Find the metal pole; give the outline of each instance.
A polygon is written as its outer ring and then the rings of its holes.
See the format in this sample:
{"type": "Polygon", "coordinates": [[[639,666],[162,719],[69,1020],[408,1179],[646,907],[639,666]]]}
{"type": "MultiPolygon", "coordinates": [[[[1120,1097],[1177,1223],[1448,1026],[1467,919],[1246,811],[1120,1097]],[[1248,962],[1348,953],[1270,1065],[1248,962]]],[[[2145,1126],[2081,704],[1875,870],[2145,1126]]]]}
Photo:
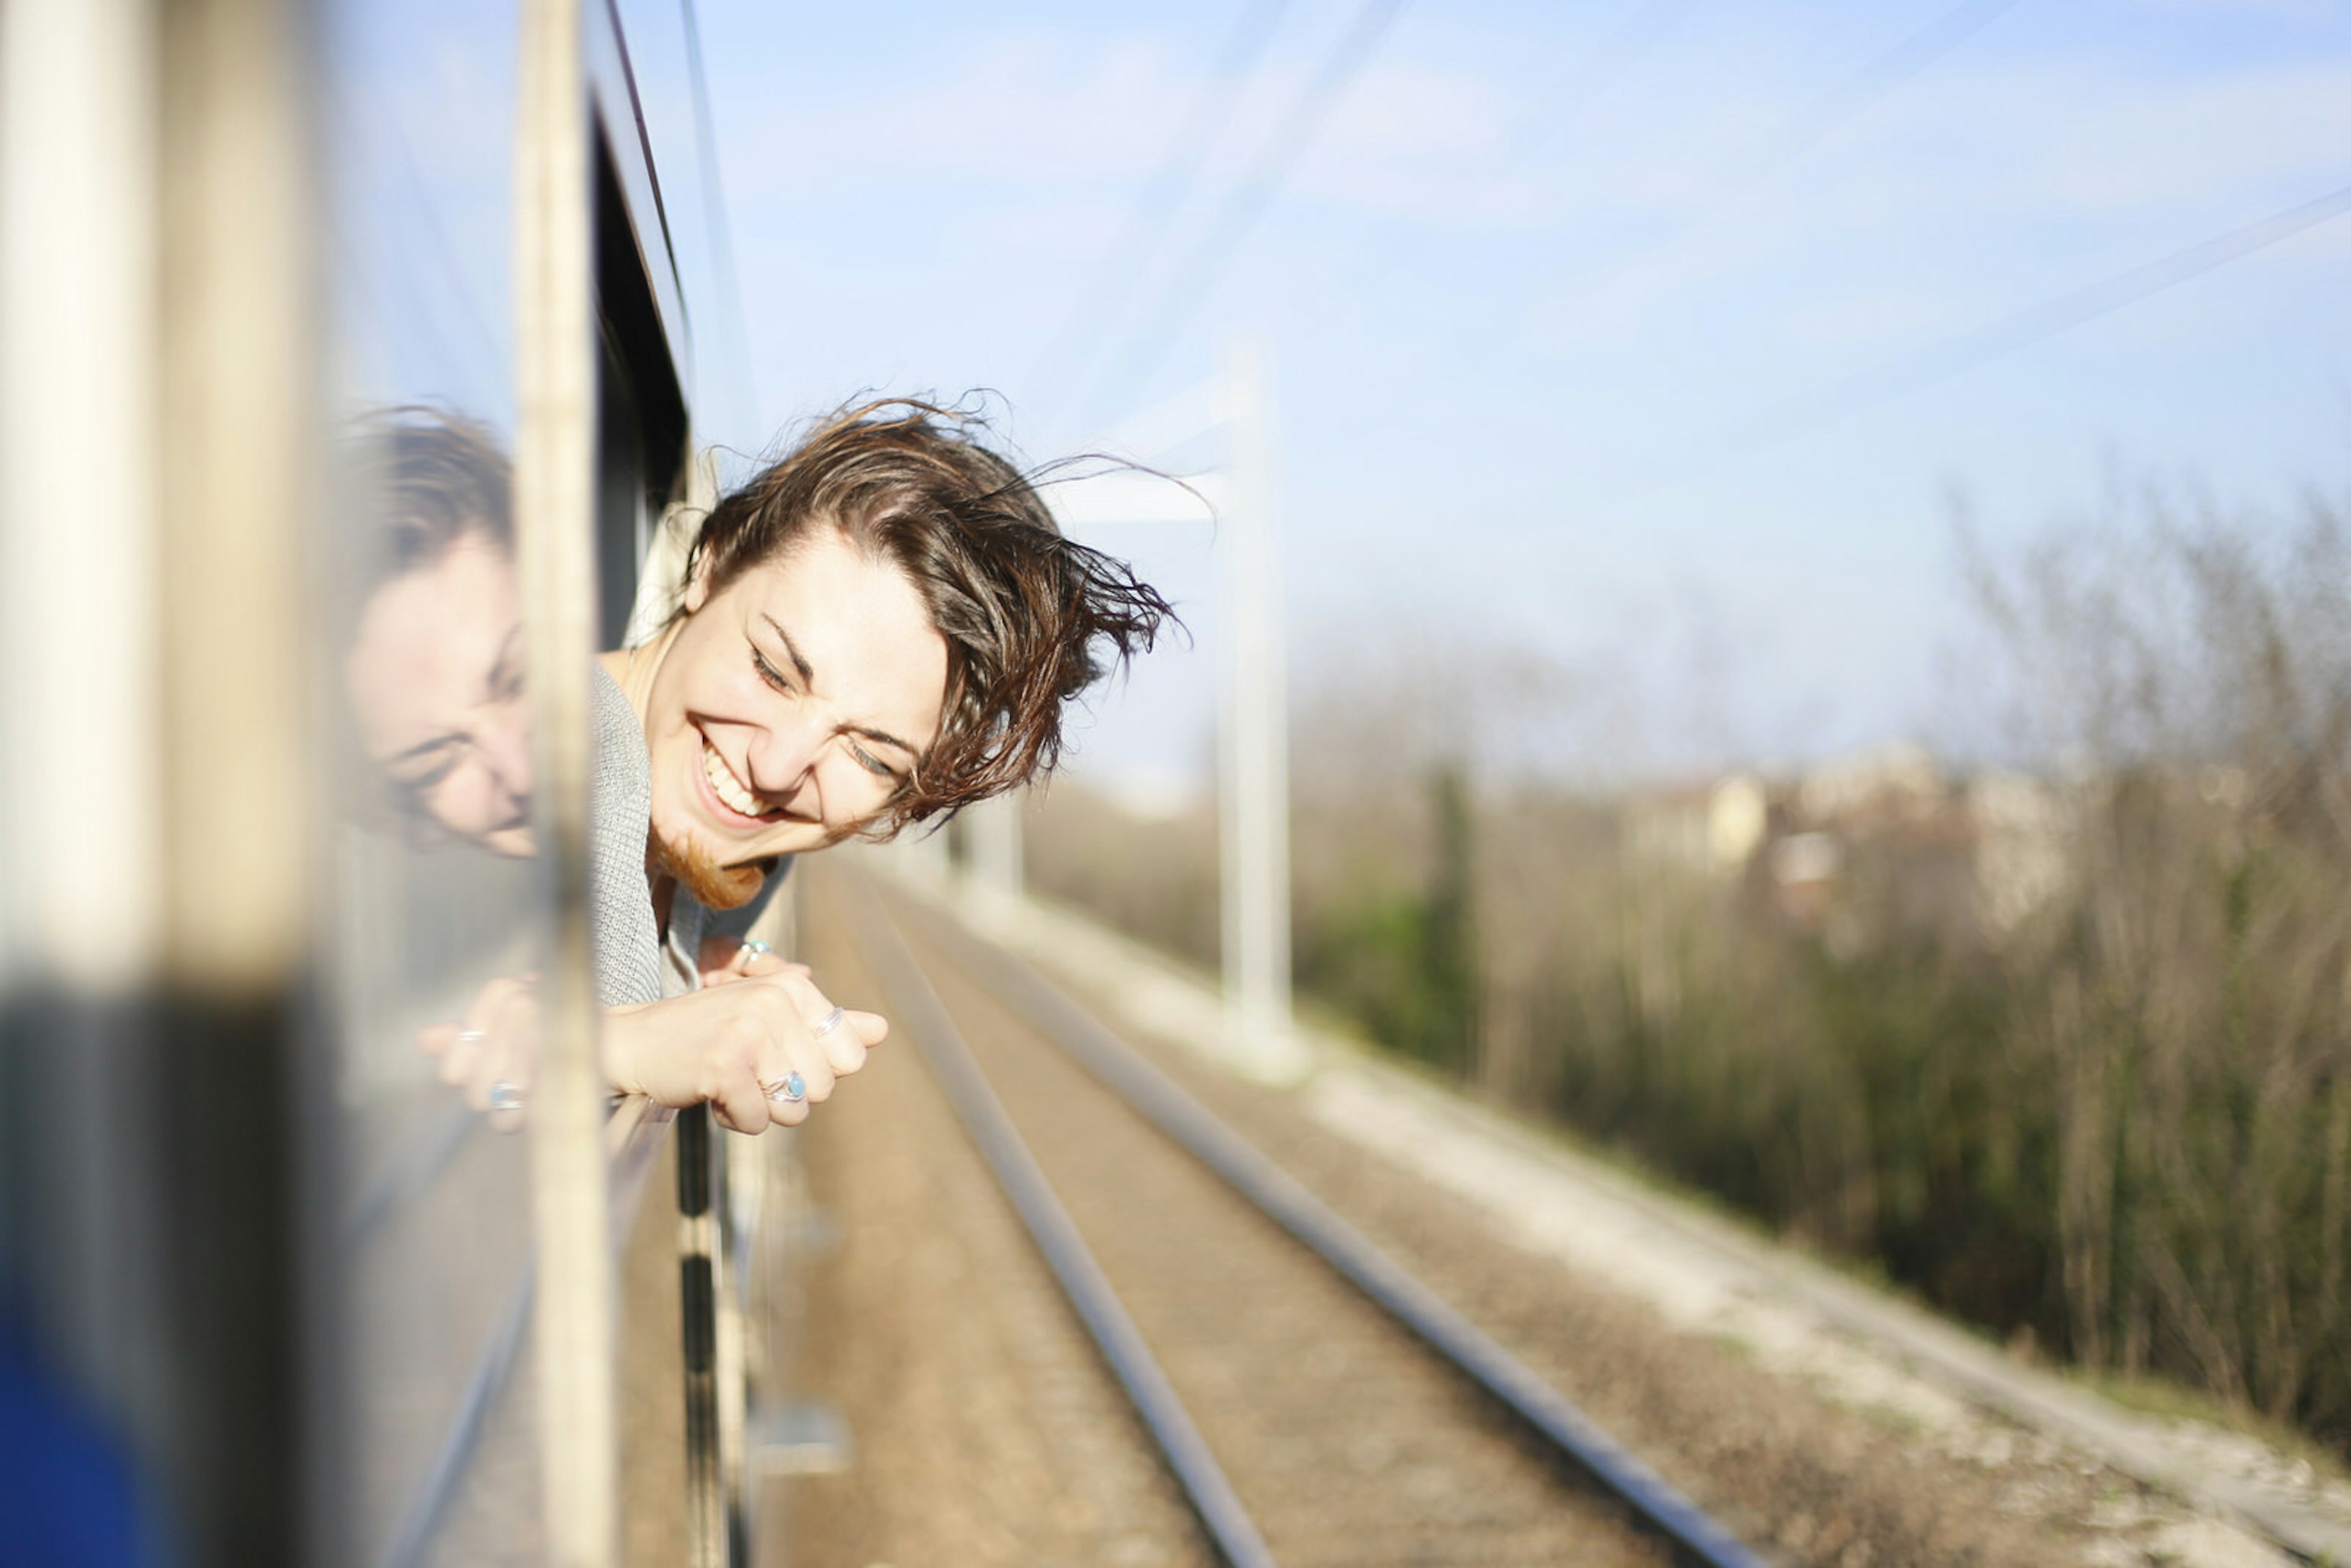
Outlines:
{"type": "Polygon", "coordinates": [[[1219,520],[1220,581],[1224,606],[1219,720],[1221,900],[1223,961],[1230,1051],[1245,1071],[1276,1081],[1299,1077],[1307,1063],[1291,1021],[1285,649],[1280,614],[1270,366],[1256,345],[1241,342],[1229,352],[1225,375],[1233,506],[1219,520]]]}

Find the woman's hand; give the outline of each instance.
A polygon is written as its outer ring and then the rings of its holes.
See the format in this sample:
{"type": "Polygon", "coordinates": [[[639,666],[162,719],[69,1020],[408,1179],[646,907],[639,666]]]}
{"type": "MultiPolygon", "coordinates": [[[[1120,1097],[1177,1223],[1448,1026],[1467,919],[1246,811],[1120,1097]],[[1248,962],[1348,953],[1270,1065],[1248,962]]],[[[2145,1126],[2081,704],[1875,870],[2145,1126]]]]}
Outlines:
{"type": "Polygon", "coordinates": [[[459,1021],[433,1025],[419,1032],[418,1047],[439,1060],[439,1076],[444,1082],[461,1088],[472,1108],[487,1115],[494,1130],[511,1133],[521,1125],[535,1064],[538,1037],[538,976],[491,979],[477,994],[459,1021]]]}
{"type": "Polygon", "coordinates": [[[747,978],[794,970],[806,977],[810,972],[805,965],[792,964],[775,956],[768,942],[722,936],[703,938],[696,961],[705,988],[723,986],[747,978]]]}
{"type": "Polygon", "coordinates": [[[810,1106],[829,1097],[838,1078],[862,1068],[868,1051],[887,1037],[888,1024],[880,1015],[843,1009],[841,1022],[819,1033],[835,1009],[804,968],[760,954],[749,964],[737,963],[732,979],[682,997],[604,1011],[603,1046],[607,1073],[614,1087],[674,1107],[708,1103],[722,1125],[754,1134],[772,1124],[795,1125],[806,1118],[810,1106]],[[804,1092],[799,1100],[771,1099],[764,1086],[783,1083],[797,1072],[804,1092]]]}

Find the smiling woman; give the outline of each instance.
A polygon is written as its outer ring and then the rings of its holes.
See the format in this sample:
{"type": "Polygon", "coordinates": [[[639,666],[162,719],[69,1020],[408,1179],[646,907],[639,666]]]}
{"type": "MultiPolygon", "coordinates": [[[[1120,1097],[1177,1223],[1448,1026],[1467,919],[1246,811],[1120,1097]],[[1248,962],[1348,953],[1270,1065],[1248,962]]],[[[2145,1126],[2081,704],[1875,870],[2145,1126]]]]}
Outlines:
{"type": "Polygon", "coordinates": [[[1148,648],[1173,612],[1123,564],[1061,536],[1034,484],[977,440],[977,422],[925,403],[892,401],[841,412],[713,509],[695,544],[679,610],[650,643],[605,658],[643,726],[652,762],[653,840],[659,866],[710,907],[732,907],[758,891],[766,862],[865,833],[879,837],[1025,784],[1059,758],[1063,706],[1123,661],[1148,648]]]}
{"type": "Polygon", "coordinates": [[[1027,782],[1058,758],[1064,706],[1110,669],[1150,645],[1173,612],[1122,563],[1062,537],[1032,483],[976,440],[977,422],[925,403],[870,404],[826,418],[794,450],[712,507],[687,558],[684,587],[666,622],[637,646],[603,654],[598,674],[597,810],[599,904],[599,976],[643,975],[635,991],[606,987],[605,1063],[614,1087],[667,1104],[710,1103],[720,1123],[745,1132],[801,1121],[887,1032],[879,1016],[830,1010],[808,974],[763,953],[741,961],[730,940],[703,941],[705,914],[747,904],[778,861],[862,835],[878,839],[1027,782]],[[638,933],[608,951],[607,931],[638,933]]]}

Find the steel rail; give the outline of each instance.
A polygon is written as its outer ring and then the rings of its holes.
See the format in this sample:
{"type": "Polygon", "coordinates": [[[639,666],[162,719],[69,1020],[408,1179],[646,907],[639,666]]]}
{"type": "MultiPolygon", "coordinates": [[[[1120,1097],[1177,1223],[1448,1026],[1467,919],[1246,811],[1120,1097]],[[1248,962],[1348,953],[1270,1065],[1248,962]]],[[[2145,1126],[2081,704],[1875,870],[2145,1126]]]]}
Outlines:
{"type": "Polygon", "coordinates": [[[1623,1447],[1552,1386],[1476,1326],[1033,968],[953,921],[925,910],[920,924],[975,980],[1009,1004],[1088,1071],[1494,1397],[1596,1486],[1624,1502],[1642,1528],[1662,1540],[1678,1563],[1697,1568],[1767,1568],[1765,1561],[1623,1447]]]}
{"type": "Polygon", "coordinates": [[[1217,1552],[1233,1568],[1275,1568],[1275,1560],[1240,1500],[987,1080],[986,1075],[872,888],[862,877],[853,895],[860,944],[877,971],[929,1067],[1155,1442],[1217,1552]]]}
{"type": "Polygon", "coordinates": [[[387,1546],[378,1561],[380,1568],[419,1568],[426,1562],[440,1528],[468,1471],[491,1409],[508,1385],[529,1324],[535,1281],[535,1264],[526,1264],[519,1281],[485,1342],[441,1447],[413,1495],[401,1512],[387,1546]]]}
{"type": "Polygon", "coordinates": [[[483,1118],[465,1104],[446,1105],[418,1134],[404,1140],[392,1156],[351,1202],[339,1228],[339,1243],[348,1253],[363,1247],[378,1226],[418,1200],[472,1137],[483,1118]]]}

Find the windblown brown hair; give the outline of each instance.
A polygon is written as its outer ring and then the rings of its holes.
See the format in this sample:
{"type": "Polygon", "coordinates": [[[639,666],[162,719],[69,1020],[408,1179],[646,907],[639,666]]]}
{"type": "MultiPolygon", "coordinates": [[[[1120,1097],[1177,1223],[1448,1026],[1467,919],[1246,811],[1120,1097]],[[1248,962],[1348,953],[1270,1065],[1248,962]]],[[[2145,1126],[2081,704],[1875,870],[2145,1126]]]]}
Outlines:
{"type": "Polygon", "coordinates": [[[515,545],[511,512],[511,465],[489,429],[471,420],[426,406],[381,410],[362,422],[354,451],[353,476],[380,522],[359,550],[355,588],[361,598],[400,577],[433,565],[467,537],[479,536],[497,552],[511,559],[515,545]]]}
{"type": "Polygon", "coordinates": [[[975,438],[984,426],[976,415],[914,400],[885,400],[844,409],[824,419],[789,454],[719,502],[702,526],[689,566],[716,592],[748,569],[783,555],[820,528],[835,528],[871,557],[900,569],[919,592],[949,652],[946,697],[939,737],[870,831],[878,837],[1020,786],[1054,768],[1061,753],[1064,708],[1096,681],[1149,647],[1176,619],[1170,604],[1124,563],[1061,535],[1033,481],[975,438]]]}

